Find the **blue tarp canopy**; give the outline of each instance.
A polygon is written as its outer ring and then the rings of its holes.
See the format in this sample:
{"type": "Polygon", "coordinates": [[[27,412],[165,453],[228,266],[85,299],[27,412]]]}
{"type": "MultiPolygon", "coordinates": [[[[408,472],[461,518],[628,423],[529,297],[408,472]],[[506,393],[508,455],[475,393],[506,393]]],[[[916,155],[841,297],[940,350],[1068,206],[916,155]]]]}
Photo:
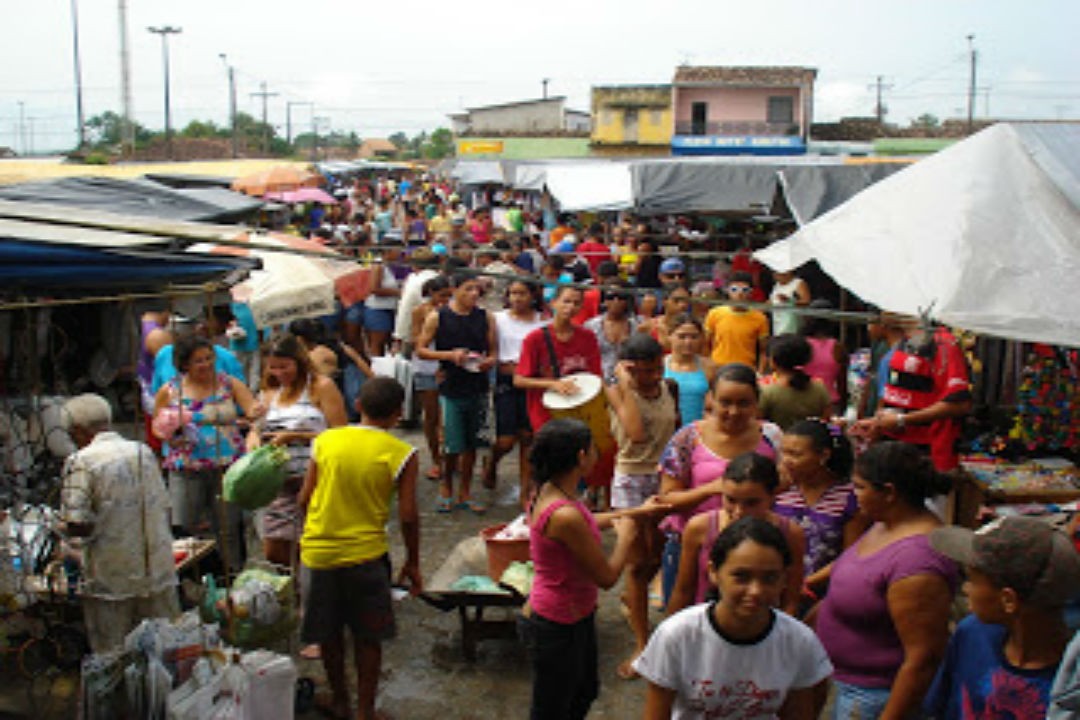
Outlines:
{"type": "Polygon", "coordinates": [[[245,272],[258,263],[247,259],[218,256],[199,256],[192,253],[130,248],[112,248],[37,242],[0,236],[0,283],[4,294],[34,292],[63,293],[94,291],[130,291],[158,289],[166,285],[197,284],[221,279],[231,274],[245,272]]]}

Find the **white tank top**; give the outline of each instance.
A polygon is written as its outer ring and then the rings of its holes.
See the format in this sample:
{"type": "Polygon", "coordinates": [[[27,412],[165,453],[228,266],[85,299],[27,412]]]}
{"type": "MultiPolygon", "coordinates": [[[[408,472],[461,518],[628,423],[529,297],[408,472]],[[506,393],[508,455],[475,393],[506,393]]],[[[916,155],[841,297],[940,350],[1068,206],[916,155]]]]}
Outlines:
{"type": "MultiPolygon", "coordinates": [[[[796,291],[802,281],[799,277],[794,277],[787,283],[774,285],[769,298],[771,304],[778,306],[794,306],[796,297],[796,291]],[[781,294],[787,296],[787,301],[782,301],[778,298],[781,294]]],[[[773,328],[773,335],[790,334],[797,334],[799,329],[799,316],[794,312],[779,310],[774,310],[772,314],[773,328]]]]}
{"type": "Polygon", "coordinates": [[[497,361],[502,362],[519,362],[523,343],[526,335],[533,330],[548,325],[550,320],[542,319],[537,312],[533,321],[521,321],[512,317],[509,310],[503,310],[494,313],[496,325],[498,348],[497,361]]]}
{"type": "MultiPolygon", "coordinates": [[[[372,309],[395,310],[398,303],[398,297],[394,296],[380,296],[373,293],[367,297],[365,302],[366,306],[372,309]]],[[[385,265],[381,265],[382,275],[381,288],[399,288],[399,283],[396,277],[390,269],[385,265]]]]}

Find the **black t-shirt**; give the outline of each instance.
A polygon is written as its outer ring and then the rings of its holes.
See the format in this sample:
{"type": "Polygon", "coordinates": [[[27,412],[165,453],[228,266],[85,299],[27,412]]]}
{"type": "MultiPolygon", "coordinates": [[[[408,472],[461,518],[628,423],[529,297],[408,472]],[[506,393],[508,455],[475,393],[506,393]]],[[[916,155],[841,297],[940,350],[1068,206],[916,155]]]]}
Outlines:
{"type": "Polygon", "coordinates": [[[652,254],[641,257],[640,263],[636,279],[636,285],[640,288],[660,288],[659,269],[662,259],[659,255],[652,254]]]}

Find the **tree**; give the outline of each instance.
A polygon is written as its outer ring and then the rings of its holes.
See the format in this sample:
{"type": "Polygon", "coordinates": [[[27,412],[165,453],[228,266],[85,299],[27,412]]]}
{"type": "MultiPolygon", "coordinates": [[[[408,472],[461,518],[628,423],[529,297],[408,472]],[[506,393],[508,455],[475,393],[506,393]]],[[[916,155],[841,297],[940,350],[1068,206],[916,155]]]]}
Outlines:
{"type": "Polygon", "coordinates": [[[409,140],[407,136],[404,132],[399,131],[390,135],[387,139],[392,143],[400,150],[405,149],[409,144],[409,140]]]}
{"type": "Polygon", "coordinates": [[[925,113],[912,120],[911,127],[921,129],[935,129],[941,126],[940,120],[934,115],[929,113],[925,113]]]}
{"type": "MultiPolygon", "coordinates": [[[[100,148],[108,146],[119,146],[123,140],[123,118],[114,111],[106,111],[88,119],[85,126],[89,132],[91,145],[100,148]]],[[[154,134],[139,124],[133,122],[135,141],[144,143],[150,140],[154,134]]]]}
{"type": "Polygon", "coordinates": [[[437,129],[432,132],[425,147],[423,149],[423,157],[431,159],[441,159],[455,155],[455,150],[452,133],[449,129],[443,127],[437,129]]]}
{"type": "Polygon", "coordinates": [[[226,137],[230,136],[230,131],[226,128],[219,128],[213,121],[205,121],[193,120],[179,133],[181,137],[197,139],[205,138],[226,137]]]}

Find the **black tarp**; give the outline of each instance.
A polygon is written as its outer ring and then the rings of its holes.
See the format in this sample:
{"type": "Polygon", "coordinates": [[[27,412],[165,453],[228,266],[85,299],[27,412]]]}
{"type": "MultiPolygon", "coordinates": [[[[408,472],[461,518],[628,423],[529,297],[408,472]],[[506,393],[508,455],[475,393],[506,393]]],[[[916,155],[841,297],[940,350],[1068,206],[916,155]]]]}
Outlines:
{"type": "Polygon", "coordinates": [[[238,220],[262,206],[262,201],[229,191],[221,191],[229,194],[229,202],[225,202],[217,189],[209,191],[177,190],[149,180],[127,180],[97,177],[73,177],[0,187],[0,200],[55,204],[104,211],[121,215],[204,222],[228,222],[238,220]]]}
{"type": "Polygon", "coordinates": [[[802,225],[840,205],[867,187],[904,168],[907,164],[889,163],[852,165],[810,166],[801,165],[782,168],[779,173],[784,198],[796,222],[802,225]]]}

